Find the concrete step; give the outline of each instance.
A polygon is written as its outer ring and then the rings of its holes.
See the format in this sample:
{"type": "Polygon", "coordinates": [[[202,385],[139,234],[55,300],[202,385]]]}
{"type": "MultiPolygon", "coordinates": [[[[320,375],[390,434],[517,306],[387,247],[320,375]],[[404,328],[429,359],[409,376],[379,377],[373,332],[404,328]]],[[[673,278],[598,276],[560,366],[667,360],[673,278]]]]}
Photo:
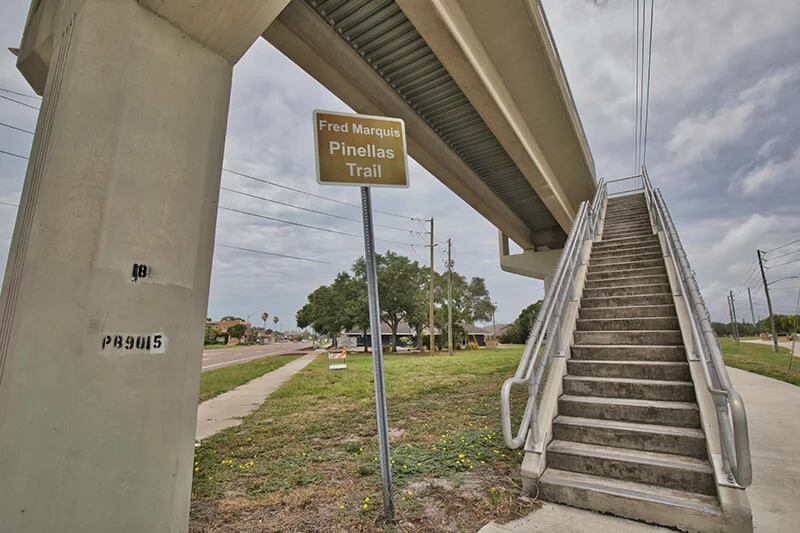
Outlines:
{"type": "Polygon", "coordinates": [[[615,239],[625,237],[639,237],[654,234],[650,228],[645,228],[643,229],[628,231],[618,231],[611,229],[609,230],[603,229],[602,234],[602,239],[615,239]]]}
{"type": "Polygon", "coordinates": [[[663,259],[663,254],[660,248],[655,248],[653,251],[628,254],[609,255],[597,258],[595,258],[593,253],[589,260],[589,265],[596,266],[608,264],[616,264],[627,261],[642,261],[659,259],[663,259]]]}
{"type": "Polygon", "coordinates": [[[568,365],[568,375],[573,376],[608,378],[620,378],[646,380],[669,381],[687,382],[691,381],[688,362],[621,361],[595,361],[569,360],[568,365]]]}
{"type": "Polygon", "coordinates": [[[587,279],[584,286],[586,288],[603,288],[613,286],[630,286],[656,284],[665,284],[669,282],[666,273],[661,274],[640,276],[626,276],[612,277],[597,279],[587,279]]]}
{"type": "Polygon", "coordinates": [[[661,317],[672,317],[676,316],[676,310],[674,305],[669,304],[667,305],[629,306],[597,308],[583,308],[579,309],[579,318],[589,320],[615,318],[661,317]]]}
{"type": "Polygon", "coordinates": [[[571,417],[560,415],[553,420],[553,439],[606,446],[611,445],[620,448],[671,454],[703,459],[707,459],[705,435],[701,429],[665,426],[646,424],[571,417]]]}
{"type": "MultiPolygon", "coordinates": [[[[563,379],[563,390],[565,394],[580,396],[589,396],[666,401],[683,401],[688,402],[695,401],[694,387],[691,382],[670,381],[611,377],[596,377],[567,375],[563,379]]],[[[640,363],[644,365],[649,363],[640,363]]]]}
{"type": "Polygon", "coordinates": [[[686,362],[686,357],[684,346],[670,345],[611,345],[573,344],[570,348],[570,355],[572,360],[593,360],[616,361],[655,361],[686,362]]]}
{"type": "Polygon", "coordinates": [[[639,231],[648,232],[645,234],[653,234],[651,226],[647,223],[635,223],[625,222],[627,223],[609,224],[603,227],[603,235],[608,238],[609,238],[615,234],[636,232],[639,231]]]}
{"type": "Polygon", "coordinates": [[[673,304],[672,294],[644,294],[642,295],[614,296],[612,297],[588,297],[584,296],[581,300],[580,304],[582,308],[594,308],[609,307],[632,306],[661,305],[673,304]]]}
{"type": "Polygon", "coordinates": [[[662,253],[661,247],[657,242],[652,244],[643,246],[611,250],[592,250],[591,255],[591,259],[597,260],[598,259],[612,258],[616,257],[621,258],[634,258],[645,254],[662,253]]]}
{"type": "Polygon", "coordinates": [[[610,286],[599,288],[585,288],[582,295],[587,298],[594,298],[620,296],[635,295],[641,295],[670,293],[670,287],[668,283],[656,283],[650,284],[614,286],[610,286]]]}
{"type": "Polygon", "coordinates": [[[639,229],[650,229],[652,227],[647,219],[633,219],[629,218],[629,219],[614,221],[606,221],[603,227],[603,234],[606,235],[612,233],[622,233],[627,231],[631,231],[639,229]]]}
{"type": "Polygon", "coordinates": [[[682,346],[683,344],[680,330],[646,330],[634,331],[628,330],[626,331],[574,331],[575,344],[606,345],[649,345],[672,346],[682,346]]]}
{"type": "Polygon", "coordinates": [[[632,242],[639,242],[658,241],[658,236],[654,234],[652,234],[642,237],[631,237],[616,239],[607,239],[600,241],[594,242],[593,247],[599,247],[612,246],[622,244],[628,244],[632,242]]]}
{"type": "Polygon", "coordinates": [[[606,208],[606,211],[616,211],[630,209],[647,209],[647,204],[644,200],[640,202],[629,202],[615,203],[613,204],[609,203],[606,208]]]}
{"type": "Polygon", "coordinates": [[[647,237],[636,239],[631,239],[620,242],[612,242],[599,241],[594,243],[592,247],[592,252],[604,252],[619,251],[644,247],[649,246],[661,246],[657,235],[648,235],[647,237]]]}
{"type": "Polygon", "coordinates": [[[540,491],[539,496],[546,500],[636,520],[678,528],[685,531],[704,531],[708,533],[719,533],[727,530],[716,497],[646,484],[548,468],[538,480],[540,491]]]}
{"type": "Polygon", "coordinates": [[[589,263],[588,270],[589,275],[600,272],[614,271],[656,267],[665,267],[663,256],[656,259],[639,259],[632,261],[620,261],[612,263],[594,264],[589,263]]]}
{"type": "Polygon", "coordinates": [[[647,212],[647,207],[646,203],[633,203],[625,205],[611,205],[606,207],[606,217],[610,214],[615,214],[623,212],[634,211],[642,211],[647,212]]]}
{"type": "Polygon", "coordinates": [[[653,485],[714,496],[716,492],[716,485],[713,470],[707,460],[661,453],[639,451],[557,440],[551,442],[547,449],[547,466],[551,468],[653,485]]]}
{"type": "Polygon", "coordinates": [[[612,210],[612,211],[628,209],[643,208],[647,208],[647,203],[644,201],[629,201],[631,202],[608,203],[606,207],[606,211],[612,210]]]}
{"type": "MultiPolygon", "coordinates": [[[[640,316],[631,318],[601,318],[591,319],[579,318],[577,321],[577,331],[629,331],[652,330],[679,330],[680,326],[676,316],[670,317],[667,316],[645,317],[640,316]]],[[[634,307],[630,309],[638,309],[634,307]]]]}
{"type": "Polygon", "coordinates": [[[644,210],[634,210],[616,213],[607,213],[604,220],[606,226],[618,223],[641,222],[648,222],[649,224],[650,219],[648,211],[643,209],[644,210]]]}
{"type": "Polygon", "coordinates": [[[583,396],[562,395],[558,401],[558,413],[565,416],[661,425],[680,427],[700,428],[699,408],[695,402],[683,402],[583,396]]]}
{"type": "Polygon", "coordinates": [[[604,225],[605,228],[619,227],[629,225],[650,225],[650,221],[649,216],[645,210],[641,214],[629,213],[631,214],[606,217],[604,225]]]}
{"type": "Polygon", "coordinates": [[[610,279],[656,275],[667,275],[666,267],[662,264],[661,266],[645,268],[621,270],[610,270],[602,272],[592,272],[587,274],[586,281],[594,281],[606,279],[610,279]]]}

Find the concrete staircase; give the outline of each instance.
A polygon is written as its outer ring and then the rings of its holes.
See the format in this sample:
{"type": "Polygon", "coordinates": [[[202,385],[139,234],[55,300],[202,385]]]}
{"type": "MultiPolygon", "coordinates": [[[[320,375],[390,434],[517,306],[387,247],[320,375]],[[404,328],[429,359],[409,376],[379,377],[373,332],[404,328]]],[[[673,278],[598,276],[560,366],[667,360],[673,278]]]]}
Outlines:
{"type": "Polygon", "coordinates": [[[549,445],[546,451],[547,468],[538,481],[542,499],[693,531],[724,531],[714,472],[709,461],[705,433],[701,428],[699,411],[658,236],[653,234],[643,193],[608,200],[601,240],[593,244],[570,357],[549,445]]]}

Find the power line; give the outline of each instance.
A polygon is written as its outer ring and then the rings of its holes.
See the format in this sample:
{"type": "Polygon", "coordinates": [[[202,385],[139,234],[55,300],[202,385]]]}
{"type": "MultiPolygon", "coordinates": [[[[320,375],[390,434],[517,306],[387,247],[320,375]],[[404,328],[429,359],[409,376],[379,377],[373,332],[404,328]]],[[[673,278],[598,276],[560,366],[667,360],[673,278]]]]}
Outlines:
{"type": "Polygon", "coordinates": [[[787,252],[778,256],[767,259],[767,262],[771,260],[779,259],[786,256],[795,254],[799,252],[800,252],[800,249],[798,249],[793,251],[787,252]]]}
{"type": "Polygon", "coordinates": [[[795,240],[777,247],[770,250],[768,250],[764,252],[763,253],[767,254],[772,252],[786,247],[796,243],[800,242],[800,239],[796,239],[798,240],[795,240]]]}
{"type": "Polygon", "coordinates": [[[765,266],[765,268],[770,269],[772,269],[780,267],[786,265],[795,263],[800,261],[800,257],[796,259],[792,260],[781,263],[777,265],[767,266],[765,266]]]}
{"type": "Polygon", "coordinates": [[[651,75],[652,50],[653,36],[653,26],[654,0],[651,0],[650,14],[649,45],[647,65],[647,84],[645,110],[643,148],[642,165],[646,165],[646,158],[647,138],[649,115],[649,103],[650,97],[651,75]]]}
{"type": "MultiPolygon", "coordinates": [[[[361,223],[360,219],[335,214],[295,205],[241,191],[236,190],[221,186],[220,189],[237,194],[268,202],[304,211],[327,216],[339,219],[361,223]]],[[[375,226],[390,229],[407,233],[411,233],[411,231],[406,229],[387,225],[375,224],[375,226]]]]}
{"type": "MultiPolygon", "coordinates": [[[[280,219],[257,214],[222,206],[219,206],[219,209],[235,212],[276,222],[332,233],[356,237],[360,239],[364,237],[360,235],[334,230],[280,219]]],[[[387,239],[374,239],[379,241],[404,246],[411,244],[387,239]]],[[[21,155],[0,150],[0,153],[26,160],[30,158],[21,155]]],[[[229,191],[270,201],[269,199],[259,197],[245,193],[222,187],[221,188],[229,191]]],[[[294,206],[290,204],[283,204],[292,207],[296,207],[300,209],[305,209],[298,206],[294,206]]],[[[400,229],[398,228],[390,227],[393,229],[400,229]]],[[[334,215],[327,214],[331,216],[338,216],[334,215]]],[[[326,213],[318,212],[322,214],[326,213]]]]}
{"type": "Polygon", "coordinates": [[[17,204],[9,203],[11,202],[0,201],[0,204],[16,208],[18,208],[18,206],[17,204]]]}
{"type": "MultiPolygon", "coordinates": [[[[361,209],[361,205],[342,201],[298,189],[253,176],[229,169],[223,168],[222,170],[233,174],[290,191],[333,202],[355,208],[361,209]]],[[[262,200],[277,203],[290,207],[301,209],[338,218],[360,222],[360,220],[312,210],[266,198],[249,195],[262,200]]],[[[379,213],[403,219],[415,221],[419,221],[426,220],[376,209],[372,211],[379,213]]],[[[5,123],[0,122],[0,125],[22,132],[34,135],[34,132],[16,127],[5,123]]],[[[375,224],[375,226],[406,232],[410,230],[380,224],[375,224]]],[[[13,102],[38,110],[38,108],[29,105],[4,96],[0,94],[0,98],[4,98],[13,102]]],[[[220,188],[231,192],[248,195],[248,194],[223,187],[220,188]]],[[[17,155],[4,152],[10,155],[17,155]]]]}
{"type": "Polygon", "coordinates": [[[33,109],[38,111],[40,107],[33,106],[23,102],[14,99],[0,94],[0,98],[3,99],[16,103],[25,107],[33,109]]]}
{"type": "MultiPolygon", "coordinates": [[[[294,188],[257,177],[229,169],[223,168],[222,170],[242,177],[298,193],[340,204],[356,208],[361,209],[361,205],[342,201],[294,188]]],[[[414,217],[373,209],[374,213],[375,212],[408,220],[419,220],[414,217]]]]}
{"type": "Polygon", "coordinates": [[[322,264],[326,264],[338,266],[345,266],[330,262],[314,259],[282,254],[260,250],[223,244],[216,244],[215,246],[223,248],[231,249],[249,252],[258,254],[278,257],[298,260],[322,264]]]}
{"type": "Polygon", "coordinates": [[[634,173],[637,172],[639,159],[638,155],[639,141],[639,119],[640,115],[639,110],[640,105],[639,84],[639,41],[640,43],[639,32],[640,27],[639,24],[640,0],[636,0],[635,13],[634,20],[636,40],[635,45],[635,78],[634,82],[635,98],[634,153],[634,173]]]}
{"type": "Polygon", "coordinates": [[[30,160],[29,159],[28,157],[13,153],[5,151],[0,149],[0,153],[10,156],[26,160],[30,160]]]}
{"type": "Polygon", "coordinates": [[[26,130],[3,122],[0,122],[0,126],[2,126],[25,133],[32,135],[34,135],[33,131],[26,130]]]}
{"type": "MultiPolygon", "coordinates": [[[[362,235],[326,228],[280,219],[273,217],[258,214],[223,206],[219,206],[218,209],[237,213],[249,216],[294,226],[335,234],[354,237],[362,239],[362,235]]],[[[375,240],[404,246],[408,246],[411,244],[402,242],[384,239],[375,239],[375,240]]]]}
{"type": "Polygon", "coordinates": [[[639,132],[638,136],[639,140],[637,167],[641,166],[642,156],[641,146],[643,125],[643,118],[644,82],[645,47],[646,35],[646,0],[642,0],[642,11],[641,48],[641,60],[639,96],[639,132]]]}
{"type": "Polygon", "coordinates": [[[12,90],[5,88],[0,87],[0,91],[21,96],[38,100],[42,100],[40,99],[42,98],[37,95],[32,95],[12,90]]]}

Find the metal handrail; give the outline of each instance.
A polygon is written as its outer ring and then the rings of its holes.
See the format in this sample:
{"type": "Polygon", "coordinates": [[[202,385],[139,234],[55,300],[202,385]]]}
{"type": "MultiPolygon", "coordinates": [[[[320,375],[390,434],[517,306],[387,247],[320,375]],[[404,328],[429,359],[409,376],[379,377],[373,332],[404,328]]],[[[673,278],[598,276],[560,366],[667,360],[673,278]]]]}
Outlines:
{"type": "Polygon", "coordinates": [[[541,308],[538,314],[514,377],[505,381],[501,390],[501,413],[504,441],[509,448],[519,448],[526,440],[529,430],[533,430],[533,443],[537,442],[539,438],[536,423],[538,393],[548,361],[554,354],[562,351],[559,340],[563,313],[567,300],[578,298],[574,293],[574,283],[575,271],[579,263],[585,262],[583,251],[585,240],[594,238],[600,218],[599,214],[605,189],[605,182],[601,179],[595,196],[591,203],[585,201],[580,204],[574,223],[557,264],[541,308]],[[515,434],[512,429],[510,398],[511,389],[515,385],[528,385],[528,398],[519,428],[515,434]]]}
{"type": "Polygon", "coordinates": [[[646,193],[650,196],[658,227],[666,235],[667,253],[673,264],[680,293],[690,320],[690,329],[694,354],[699,359],[707,388],[715,403],[721,447],[723,467],[729,482],[734,482],[743,487],[749,486],[752,481],[752,469],[748,426],[745,407],[741,396],[733,387],[715,335],[711,326],[711,319],[677,231],[659,189],[652,189],[647,171],[643,167],[643,180],[646,193]]]}

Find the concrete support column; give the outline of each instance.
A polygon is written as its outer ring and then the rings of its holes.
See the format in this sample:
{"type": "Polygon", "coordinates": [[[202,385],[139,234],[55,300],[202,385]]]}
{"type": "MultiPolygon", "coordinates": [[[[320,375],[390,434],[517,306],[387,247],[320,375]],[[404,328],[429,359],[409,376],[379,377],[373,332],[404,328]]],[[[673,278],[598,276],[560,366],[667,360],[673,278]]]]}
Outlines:
{"type": "Polygon", "coordinates": [[[60,13],[52,34],[41,109],[0,299],[0,530],[18,533],[138,533],[181,532],[187,529],[199,376],[232,70],[232,63],[135,1],[86,0],[66,3],[74,11],[60,13]]]}

